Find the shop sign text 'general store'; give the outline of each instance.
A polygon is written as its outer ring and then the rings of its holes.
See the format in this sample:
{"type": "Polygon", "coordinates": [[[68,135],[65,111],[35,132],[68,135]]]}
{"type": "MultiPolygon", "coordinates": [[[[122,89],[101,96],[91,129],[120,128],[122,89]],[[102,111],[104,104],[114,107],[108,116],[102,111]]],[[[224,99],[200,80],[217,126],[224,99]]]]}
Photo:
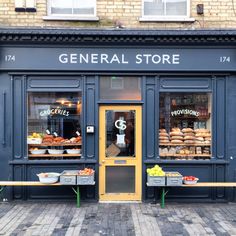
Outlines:
{"type": "Polygon", "coordinates": [[[179,71],[236,71],[236,49],[232,48],[202,48],[192,47],[194,48],[168,47],[164,48],[158,47],[88,47],[49,47],[45,46],[19,47],[2,46],[0,49],[0,66],[1,70],[19,70],[58,71],[85,71],[92,72],[107,71],[105,72],[118,71],[126,72],[133,71],[137,72],[140,71],[154,72],[179,71]]]}
{"type": "MultiPolygon", "coordinates": [[[[90,64],[88,63],[95,64],[114,64],[112,63],[121,64],[129,64],[129,60],[126,58],[125,54],[117,55],[119,54],[113,54],[111,55],[103,53],[101,54],[94,53],[90,54],[86,53],[87,54],[79,54],[75,53],[71,54],[64,53],[60,55],[59,54],[59,59],[60,63],[65,64],[69,63],[72,64],[77,64],[75,63],[84,64],[82,63],[90,64]]],[[[179,64],[180,62],[180,55],[178,54],[137,54],[135,57],[135,63],[138,64],[144,63],[147,64],[151,63],[156,64],[179,64]]]]}

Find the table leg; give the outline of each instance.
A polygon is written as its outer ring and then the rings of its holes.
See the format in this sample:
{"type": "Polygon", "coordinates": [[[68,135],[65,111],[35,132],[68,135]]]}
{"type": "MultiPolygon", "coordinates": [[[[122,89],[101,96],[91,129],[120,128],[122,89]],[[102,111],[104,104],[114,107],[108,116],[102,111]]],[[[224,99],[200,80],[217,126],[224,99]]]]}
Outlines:
{"type": "Polygon", "coordinates": [[[165,197],[169,190],[166,190],[165,187],[162,187],[161,198],[161,208],[165,208],[165,197]]]}
{"type": "Polygon", "coordinates": [[[79,186],[78,184],[77,189],[76,191],[73,186],[72,188],[76,195],[77,202],[77,206],[79,209],[80,205],[80,191],[79,186]]]}
{"type": "Polygon", "coordinates": [[[165,208],[165,196],[166,192],[165,194],[165,189],[166,188],[162,187],[161,200],[161,208],[165,208]]]}
{"type": "Polygon", "coordinates": [[[0,197],[3,201],[3,192],[6,186],[1,186],[0,189],[0,197]]]}
{"type": "Polygon", "coordinates": [[[80,208],[80,190],[78,185],[77,188],[77,207],[80,208]]]}

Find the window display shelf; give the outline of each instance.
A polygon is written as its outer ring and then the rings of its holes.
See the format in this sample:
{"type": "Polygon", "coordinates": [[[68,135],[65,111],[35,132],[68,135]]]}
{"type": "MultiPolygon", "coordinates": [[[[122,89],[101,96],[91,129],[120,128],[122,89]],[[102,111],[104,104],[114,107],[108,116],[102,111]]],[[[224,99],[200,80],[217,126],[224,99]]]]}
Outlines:
{"type": "Polygon", "coordinates": [[[211,144],[197,144],[195,143],[196,144],[192,143],[194,144],[184,143],[178,143],[180,144],[174,143],[159,143],[160,146],[211,146],[211,144]]]}
{"type": "Polygon", "coordinates": [[[160,154],[160,157],[211,157],[211,155],[209,154],[160,154]]]}
{"type": "Polygon", "coordinates": [[[29,154],[28,157],[79,157],[82,155],[80,154],[43,154],[39,155],[35,154],[29,154]]]}
{"type": "Polygon", "coordinates": [[[27,144],[30,146],[39,147],[54,146],[80,146],[83,144],[81,143],[43,143],[39,144],[27,144]]]}

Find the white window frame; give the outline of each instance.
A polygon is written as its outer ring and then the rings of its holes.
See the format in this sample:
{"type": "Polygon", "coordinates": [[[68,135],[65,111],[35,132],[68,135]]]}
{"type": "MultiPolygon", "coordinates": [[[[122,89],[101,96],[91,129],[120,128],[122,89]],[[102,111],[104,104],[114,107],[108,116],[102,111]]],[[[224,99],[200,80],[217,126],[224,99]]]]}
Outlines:
{"type": "MultiPolygon", "coordinates": [[[[52,0],[47,0],[47,16],[43,17],[44,20],[78,20],[93,21],[97,21],[100,19],[96,16],[97,12],[97,0],[94,0],[94,14],[60,14],[52,14],[51,11],[51,4],[52,0]]],[[[64,0],[66,1],[68,0],[64,0]]]]}
{"type": "Polygon", "coordinates": [[[145,0],[142,0],[142,17],[138,20],[143,21],[159,21],[170,22],[174,22],[178,21],[182,22],[186,21],[187,22],[191,22],[195,21],[195,19],[190,17],[190,6],[191,8],[190,0],[187,0],[187,14],[185,15],[179,16],[181,15],[167,15],[169,16],[161,15],[163,16],[157,15],[144,15],[144,4],[145,0]]]}

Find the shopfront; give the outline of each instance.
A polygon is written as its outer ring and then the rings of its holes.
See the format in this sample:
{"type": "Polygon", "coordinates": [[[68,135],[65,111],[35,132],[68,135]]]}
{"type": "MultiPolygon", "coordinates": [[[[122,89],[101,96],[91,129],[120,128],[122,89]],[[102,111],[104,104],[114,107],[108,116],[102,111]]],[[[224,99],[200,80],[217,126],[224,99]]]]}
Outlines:
{"type": "MultiPolygon", "coordinates": [[[[59,172],[87,167],[95,170],[95,186],[85,186],[81,188],[82,199],[87,200],[113,201],[132,200],[137,201],[154,199],[154,189],[146,187],[146,169],[158,164],[165,170],[177,171],[185,175],[195,175],[203,182],[216,182],[235,181],[236,159],[236,75],[236,48],[223,33],[219,32],[211,46],[208,41],[212,32],[198,32],[193,35],[182,32],[172,32],[175,36],[155,33],[151,40],[147,31],[135,31],[130,34],[114,31],[100,31],[96,36],[89,32],[90,38],[86,38],[81,32],[75,31],[73,36],[57,31],[23,31],[5,30],[0,33],[2,43],[0,63],[1,97],[0,117],[1,127],[1,144],[0,153],[2,169],[0,175],[0,180],[37,180],[36,174],[42,172],[59,172]],[[19,41],[13,41],[14,37],[18,37],[19,41]]],[[[169,200],[180,201],[233,201],[235,195],[232,189],[191,189],[172,188],[169,194],[169,200]]],[[[66,186],[61,188],[8,188],[7,199],[74,199],[72,189],[66,186]]]]}

